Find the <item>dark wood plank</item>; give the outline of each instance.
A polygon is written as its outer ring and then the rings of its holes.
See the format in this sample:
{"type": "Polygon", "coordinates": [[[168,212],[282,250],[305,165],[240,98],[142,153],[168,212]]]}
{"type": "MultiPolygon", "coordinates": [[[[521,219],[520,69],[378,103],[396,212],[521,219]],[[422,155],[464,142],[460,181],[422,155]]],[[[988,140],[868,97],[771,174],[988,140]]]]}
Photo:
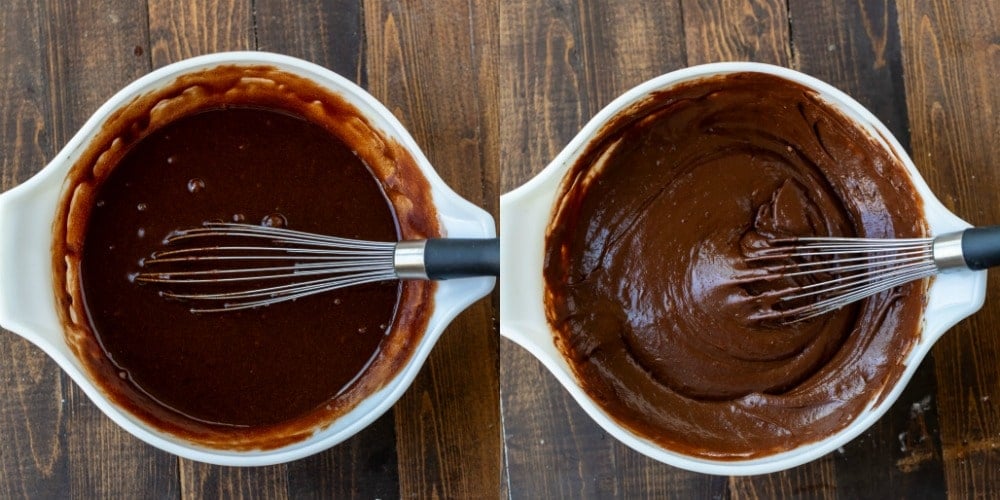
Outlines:
{"type": "MultiPolygon", "coordinates": [[[[68,464],[64,438],[67,421],[65,414],[63,378],[59,368],[32,344],[10,332],[3,332],[0,336],[0,453],[0,498],[23,498],[33,495],[52,497],[69,489],[68,464]]],[[[18,185],[43,167],[58,149],[50,120],[52,109],[47,47],[49,35],[46,30],[47,6],[43,2],[19,1],[10,3],[0,10],[0,67],[11,69],[0,74],[0,109],[6,110],[0,120],[0,187],[5,190],[18,185]]]]}
{"type": "Polygon", "coordinates": [[[68,421],[64,399],[63,377],[60,369],[35,346],[9,332],[4,332],[0,338],[0,352],[3,358],[0,370],[0,433],[0,498],[26,498],[34,496],[53,498],[70,489],[65,434],[68,421]]]}
{"type": "MultiPolygon", "coordinates": [[[[0,15],[5,40],[1,52],[6,70],[2,83],[5,114],[2,127],[5,153],[2,168],[5,189],[12,187],[45,165],[98,106],[119,88],[148,70],[148,61],[135,55],[147,42],[145,5],[130,2],[102,1],[75,6],[61,2],[39,2],[35,5],[7,4],[0,15]]],[[[64,374],[37,349],[6,335],[0,349],[8,359],[0,368],[4,403],[2,493],[23,496],[131,497],[154,494],[170,497],[177,495],[175,459],[132,438],[105,417],[64,374]]]]}
{"type": "MultiPolygon", "coordinates": [[[[910,143],[903,81],[902,62],[896,7],[892,2],[844,2],[831,0],[819,2],[790,2],[790,16],[793,21],[792,42],[796,67],[841,89],[859,101],[885,123],[904,146],[910,143]]],[[[923,496],[940,497],[946,491],[938,437],[936,389],[933,358],[929,358],[922,365],[897,403],[870,429],[835,454],[838,494],[848,497],[867,496],[917,498],[923,496]]]]}
{"type": "Polygon", "coordinates": [[[656,497],[696,499],[719,499],[730,495],[731,486],[727,477],[699,474],[675,468],[659,463],[616,442],[615,451],[616,479],[619,483],[617,496],[621,498],[641,498],[653,492],[656,497]]]}
{"type": "Polygon", "coordinates": [[[287,493],[289,498],[296,499],[395,498],[400,496],[399,477],[393,414],[389,412],[350,439],[325,452],[287,464],[287,493]]]}
{"type": "MultiPolygon", "coordinates": [[[[304,3],[287,0],[269,0],[255,2],[256,38],[259,49],[291,55],[320,64],[364,86],[368,79],[365,70],[363,9],[360,1],[350,0],[321,1],[304,3]]],[[[398,463],[396,444],[394,410],[390,410],[377,421],[356,436],[319,455],[287,464],[287,481],[288,495],[293,498],[392,498],[400,495],[398,463]]]]}
{"type": "MultiPolygon", "coordinates": [[[[223,51],[253,49],[255,44],[254,33],[253,4],[248,0],[219,0],[197,3],[174,0],[148,0],[150,44],[150,59],[152,67],[160,67],[179,60],[203,54],[223,51]]],[[[179,483],[183,496],[191,498],[217,497],[250,498],[280,498],[287,495],[286,465],[254,468],[221,467],[180,459],[179,483]]]]}
{"type": "Polygon", "coordinates": [[[177,0],[147,0],[150,47],[150,59],[154,68],[195,56],[209,53],[238,50],[250,50],[255,48],[253,11],[254,5],[251,0],[215,0],[200,2],[192,2],[177,0]]]}
{"type": "MultiPolygon", "coordinates": [[[[985,225],[1000,222],[1000,173],[995,167],[1000,148],[1000,90],[993,75],[1000,60],[1000,5],[991,0],[956,3],[943,0],[906,0],[898,5],[913,157],[931,187],[948,207],[974,224],[985,225]]],[[[1000,303],[988,298],[984,309],[948,332],[934,349],[940,435],[948,492],[957,496],[988,497],[1000,495],[1000,339],[994,333],[1000,317],[1000,303]]],[[[987,295],[994,298],[1000,293],[1000,280],[991,272],[987,295]]]]}
{"type": "Polygon", "coordinates": [[[18,1],[7,5],[0,13],[0,64],[10,70],[0,73],[0,83],[3,89],[0,100],[5,111],[0,126],[0,137],[4,143],[3,154],[0,158],[0,186],[4,191],[19,184],[41,169],[58,148],[52,125],[48,120],[52,113],[51,86],[48,73],[50,69],[48,62],[50,56],[48,47],[50,36],[47,29],[48,8],[44,2],[18,1]]]}
{"type": "Polygon", "coordinates": [[[836,476],[831,463],[827,460],[822,460],[791,469],[783,472],[749,477],[731,477],[729,481],[731,498],[738,499],[764,499],[785,498],[808,499],[831,499],[838,498],[836,476]]]}
{"type": "MultiPolygon", "coordinates": [[[[443,2],[426,1],[400,3],[375,1],[364,2],[365,57],[369,91],[389,107],[410,131],[442,177],[456,192],[477,205],[491,207],[497,194],[488,179],[496,175],[496,154],[483,148],[497,115],[489,93],[493,68],[483,47],[491,43],[495,10],[490,6],[456,0],[443,2]]],[[[499,493],[501,434],[499,423],[497,340],[491,319],[496,316],[488,301],[480,301],[456,319],[440,339],[415,382],[395,407],[400,473],[400,489],[402,496],[478,498],[494,498],[499,493]]]]}
{"type": "MultiPolygon", "coordinates": [[[[501,74],[508,75],[498,92],[500,107],[507,115],[500,123],[501,188],[505,191],[517,187],[543,168],[571,138],[597,106],[587,99],[589,85],[584,78],[579,5],[570,1],[531,2],[503,2],[500,7],[499,63],[501,74]]],[[[595,498],[599,489],[616,488],[615,484],[597,480],[601,473],[613,471],[612,439],[593,423],[537,360],[515,344],[505,340],[501,345],[501,401],[509,498],[595,498]]]]}
{"type": "MultiPolygon", "coordinates": [[[[788,8],[783,0],[727,0],[723,2],[696,0],[683,0],[682,4],[684,12],[684,31],[689,65],[732,60],[761,62],[785,66],[792,64],[792,44],[788,8]]],[[[832,460],[828,457],[788,471],[752,477],[733,477],[727,482],[733,498],[768,498],[794,496],[808,498],[832,498],[837,494],[832,460]]]]}
{"type": "MultiPolygon", "coordinates": [[[[480,157],[482,197],[480,206],[491,213],[498,225],[501,165],[499,153],[499,136],[500,124],[506,113],[500,106],[498,95],[504,74],[498,66],[499,48],[499,3],[487,3],[469,2],[469,8],[472,74],[476,76],[471,91],[476,97],[476,139],[479,144],[476,152],[480,157]]],[[[495,366],[495,400],[497,404],[497,418],[499,418],[499,295],[497,286],[490,298],[492,307],[490,320],[495,366]]]]}
{"type": "MultiPolygon", "coordinates": [[[[500,5],[500,74],[509,76],[501,80],[499,93],[500,107],[506,113],[500,124],[501,189],[513,189],[542,169],[596,111],[627,89],[647,79],[685,65],[680,7],[677,3],[646,5],[630,2],[505,2],[500,5]]],[[[536,359],[515,344],[506,341],[501,344],[501,396],[504,418],[507,494],[512,498],[572,498],[662,496],[718,497],[726,492],[725,480],[686,472],[660,464],[623,446],[597,426],[536,359]]]]}
{"type": "Polygon", "coordinates": [[[872,2],[823,0],[816,2],[793,2],[789,4],[792,23],[792,43],[794,50],[794,67],[834,85],[856,99],[880,119],[907,149],[909,142],[908,120],[906,106],[899,29],[895,2],[884,0],[872,2]]]}
{"type": "Polygon", "coordinates": [[[690,65],[721,61],[754,61],[786,66],[790,65],[791,51],[789,25],[786,2],[781,0],[683,0],[681,3],[684,15],[684,29],[688,63],[690,65]]]}
{"type": "Polygon", "coordinates": [[[942,498],[947,491],[936,410],[934,363],[928,359],[920,368],[892,408],[871,428],[831,455],[835,460],[837,492],[841,498],[858,498],[869,496],[884,498],[942,498]]]}
{"type": "MultiPolygon", "coordinates": [[[[56,51],[50,62],[54,70],[49,76],[55,87],[62,90],[53,93],[56,111],[52,119],[61,132],[59,143],[64,143],[105,100],[131,81],[149,71],[149,60],[141,55],[141,48],[148,46],[147,15],[145,5],[133,2],[108,0],[83,4],[52,3],[53,8],[49,13],[52,49],[56,51]]],[[[125,433],[96,409],[79,388],[64,376],[69,420],[66,438],[72,494],[81,497],[116,496],[138,496],[152,492],[168,497],[177,495],[177,463],[175,458],[143,443],[125,433]]]]}
{"type": "Polygon", "coordinates": [[[222,498],[245,499],[266,499],[287,498],[287,479],[284,465],[255,468],[225,467],[208,465],[188,460],[181,460],[179,476],[182,498],[222,498]]]}
{"type": "Polygon", "coordinates": [[[255,13],[257,49],[281,53],[318,63],[357,83],[363,87],[367,86],[364,55],[364,30],[362,0],[315,0],[308,2],[300,2],[292,0],[260,0],[252,3],[255,13]]]}

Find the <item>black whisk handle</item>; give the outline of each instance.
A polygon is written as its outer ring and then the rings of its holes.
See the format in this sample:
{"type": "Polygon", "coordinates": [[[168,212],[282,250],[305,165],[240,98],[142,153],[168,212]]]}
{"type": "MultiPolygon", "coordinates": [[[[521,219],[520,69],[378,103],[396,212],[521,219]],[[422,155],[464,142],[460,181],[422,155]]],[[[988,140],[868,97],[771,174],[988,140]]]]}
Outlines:
{"type": "Polygon", "coordinates": [[[482,276],[499,276],[500,261],[499,238],[482,239],[442,238],[427,240],[424,252],[424,261],[426,273],[429,279],[440,280],[456,278],[482,276]]]}
{"type": "Polygon", "coordinates": [[[988,226],[967,229],[963,233],[961,242],[962,254],[968,267],[974,270],[979,270],[1000,265],[1000,226],[988,226]]]}

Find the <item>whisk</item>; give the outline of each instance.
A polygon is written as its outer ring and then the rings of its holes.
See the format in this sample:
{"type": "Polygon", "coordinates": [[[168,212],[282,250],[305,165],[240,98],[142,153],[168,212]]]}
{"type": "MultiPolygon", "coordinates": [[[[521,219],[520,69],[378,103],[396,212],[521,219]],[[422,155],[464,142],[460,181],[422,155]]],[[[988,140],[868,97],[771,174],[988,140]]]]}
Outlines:
{"type": "Polygon", "coordinates": [[[391,242],[373,242],[329,236],[280,228],[210,221],[202,226],[174,231],[163,240],[168,246],[187,245],[155,252],[141,261],[143,271],[130,276],[135,282],[161,285],[161,296],[193,303],[192,312],[220,312],[261,307],[346,287],[391,280],[421,279],[442,280],[466,277],[499,275],[499,240],[448,238],[391,242]]]}
{"type": "Polygon", "coordinates": [[[803,280],[814,279],[814,283],[790,286],[764,292],[753,299],[778,306],[768,307],[756,314],[755,319],[792,323],[816,317],[889,289],[948,270],[957,269],[980,270],[1000,264],[1000,225],[980,228],[972,228],[931,238],[899,239],[877,239],[830,237],[804,237],[771,240],[771,245],[748,258],[748,262],[762,263],[765,267],[753,269],[739,281],[747,282],[803,280]]]}

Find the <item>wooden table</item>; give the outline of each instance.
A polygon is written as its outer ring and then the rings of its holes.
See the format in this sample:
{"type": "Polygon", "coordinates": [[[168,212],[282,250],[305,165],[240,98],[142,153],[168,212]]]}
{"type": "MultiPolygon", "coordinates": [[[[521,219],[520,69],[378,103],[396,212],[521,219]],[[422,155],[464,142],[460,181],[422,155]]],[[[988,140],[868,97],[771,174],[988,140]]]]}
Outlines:
{"type": "MultiPolygon", "coordinates": [[[[996,168],[1000,144],[1000,86],[992,79],[1000,60],[1000,5],[994,0],[954,2],[950,0],[892,1],[678,0],[646,5],[617,2],[585,5],[569,2],[500,7],[500,62],[510,80],[501,84],[500,171],[502,192],[517,186],[543,167],[597,110],[626,89],[653,76],[684,66],[722,60],[752,60],[788,66],[819,77],[855,97],[890,127],[945,205],[976,225],[1000,222],[1000,168],[996,168]]],[[[501,393],[506,451],[504,488],[512,498],[542,498],[634,496],[763,497],[785,496],[863,498],[1000,495],[1000,303],[994,302],[944,336],[891,411],[870,430],[838,452],[784,473],[748,478],[703,476],[660,465],[624,447],[599,429],[536,360],[508,341],[501,342],[501,393]]],[[[988,294],[995,299],[1000,290],[994,273],[988,294]]]]}
{"type": "MultiPolygon", "coordinates": [[[[596,111],[626,89],[656,75],[685,66],[719,60],[753,60],[789,66],[826,80],[866,104],[899,137],[930,185],[947,206],[974,224],[1000,223],[1000,123],[993,113],[1000,105],[1000,87],[992,78],[1000,63],[1000,7],[995,0],[808,1],[804,0],[671,0],[652,2],[255,0],[40,1],[7,0],[0,12],[0,185],[6,191],[40,170],[103,101],[130,81],[155,68],[197,54],[242,48],[275,51],[311,60],[353,79],[387,105],[413,134],[439,172],[462,195],[496,214],[498,196],[539,172],[596,111]]],[[[463,314],[444,335],[415,383],[390,413],[349,441],[320,455],[280,466],[242,469],[211,466],[180,459],[147,446],[113,425],[42,352],[12,334],[0,334],[0,497],[363,497],[547,498],[668,496],[727,497],[963,497],[1000,495],[1000,305],[992,303],[944,336],[891,411],[866,433],[837,452],[787,472],[748,478],[702,476],[656,463],[619,444],[592,423],[534,358],[497,334],[496,294],[463,314]]],[[[990,298],[1000,293],[996,278],[990,278],[990,298]]]]}
{"type": "MultiPolygon", "coordinates": [[[[123,86],[153,69],[184,58],[210,52],[259,49],[293,55],[321,64],[360,84],[390,108],[408,128],[443,178],[462,196],[489,209],[497,204],[496,106],[494,64],[484,55],[495,47],[496,8],[484,14],[474,5],[463,2],[404,6],[397,2],[262,0],[253,1],[107,0],[81,2],[20,0],[5,1],[0,11],[0,82],[2,189],[7,189],[27,179],[48,162],[99,105],[123,86]]],[[[498,391],[498,343],[494,301],[484,300],[465,312],[445,333],[411,389],[389,413],[354,438],[328,452],[281,466],[243,469],[211,466],[180,459],[155,449],[126,434],[95,408],[76,385],[37,349],[9,333],[0,338],[0,498],[24,496],[102,498],[250,496],[265,497],[393,498],[398,496],[495,497],[499,487],[501,438],[498,391]]]]}

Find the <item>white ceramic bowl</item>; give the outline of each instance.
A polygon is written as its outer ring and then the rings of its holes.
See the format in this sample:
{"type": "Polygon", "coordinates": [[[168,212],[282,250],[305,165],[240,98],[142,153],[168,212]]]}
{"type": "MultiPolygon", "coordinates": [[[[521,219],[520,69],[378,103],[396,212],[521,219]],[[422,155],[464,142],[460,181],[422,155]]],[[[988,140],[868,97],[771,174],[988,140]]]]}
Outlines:
{"type": "Polygon", "coordinates": [[[366,398],[352,410],[306,440],[272,450],[236,452],[206,448],[155,429],[111,402],[102,392],[65,342],[53,292],[53,273],[51,255],[53,221],[66,174],[109,117],[117,110],[137,97],[165,87],[182,75],[224,65],[268,65],[308,79],[338,94],[355,107],[382,133],[406,147],[429,182],[433,201],[444,233],[451,237],[493,238],[496,233],[493,219],[488,213],[463,199],[448,187],[435,171],[410,135],[387,108],[358,86],[323,67],[287,56],[260,52],[232,52],[208,55],[185,60],[159,69],[130,84],[107,101],[44,169],[35,176],[0,196],[0,325],[34,343],[60,365],[106,415],[130,433],[156,447],[186,458],[219,465],[256,466],[287,462],[325,450],[355,434],[387,411],[410,385],[442,332],[456,315],[494,289],[495,278],[471,278],[440,282],[434,296],[434,309],[422,339],[407,364],[379,390],[366,398]]]}
{"type": "Polygon", "coordinates": [[[625,429],[594,403],[581,387],[570,366],[557,348],[544,311],[544,283],[542,271],[546,229],[552,214],[563,177],[587,145],[612,118],[653,93],[696,79],[737,72],[760,72],[784,78],[808,87],[868,131],[870,135],[900,159],[923,201],[925,218],[932,235],[963,229],[969,225],[948,211],[932,193],[908,156],[886,127],[859,103],[826,83],[790,69],[757,63],[717,63],[688,68],[662,75],[631,89],[601,110],[542,172],[521,187],[502,196],[500,206],[501,268],[500,301],[501,334],[522,346],[542,362],[592,418],[609,433],[628,446],[658,461],[696,472],[724,475],[746,475],[768,473],[798,466],[839,448],[871,426],[896,400],[920,363],[937,339],[949,328],[981,307],[985,297],[986,273],[968,271],[944,274],[934,279],[929,289],[920,338],[906,358],[906,369],[888,395],[856,417],[850,425],[825,439],[774,455],[747,460],[723,461],[692,457],[666,449],[625,429]]]}

